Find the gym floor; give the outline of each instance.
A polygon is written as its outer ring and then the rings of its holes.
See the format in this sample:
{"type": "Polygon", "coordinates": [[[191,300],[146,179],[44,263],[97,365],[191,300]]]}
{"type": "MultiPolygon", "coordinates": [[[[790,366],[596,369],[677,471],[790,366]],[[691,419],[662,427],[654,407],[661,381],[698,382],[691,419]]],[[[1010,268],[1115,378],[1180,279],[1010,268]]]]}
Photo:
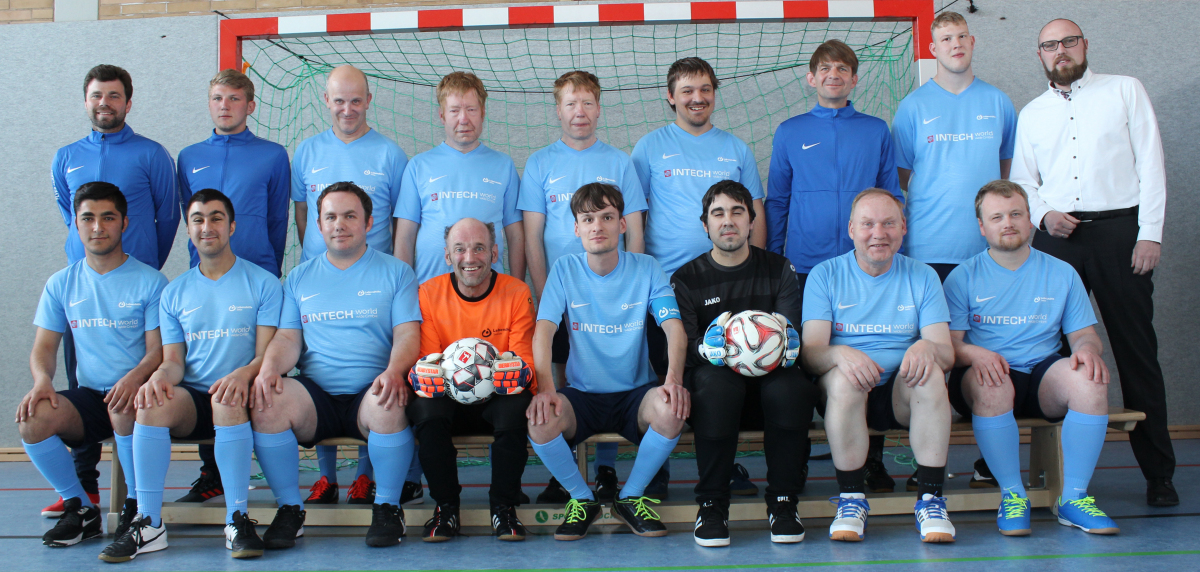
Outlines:
{"type": "MultiPolygon", "coordinates": [[[[996,532],[994,511],[950,514],[958,532],[955,545],[924,545],[919,541],[911,516],[880,516],[869,519],[867,539],[861,543],[837,543],[827,540],[828,519],[806,519],[806,541],[791,545],[772,545],[764,521],[733,523],[730,548],[701,548],[692,541],[690,525],[680,525],[664,538],[640,538],[615,525],[594,526],[588,537],[578,542],[555,542],[550,528],[531,526],[532,536],[522,543],[498,542],[482,530],[467,530],[468,535],[443,544],[426,544],[409,537],[398,548],[370,549],[362,543],[363,528],[309,527],[295,549],[268,553],[260,559],[234,560],[224,548],[222,530],[216,526],[168,525],[171,548],[119,565],[106,564],[96,557],[111,539],[91,540],[69,548],[51,549],[42,545],[39,538],[55,521],[38,516],[40,508],[56,497],[29,462],[0,462],[0,546],[9,570],[440,570],[749,570],[836,566],[868,571],[977,569],[984,570],[1110,570],[1200,570],[1200,547],[1195,532],[1200,526],[1200,502],[1190,485],[1200,474],[1200,440],[1175,441],[1179,466],[1174,477],[1183,503],[1167,510],[1144,504],[1145,483],[1126,442],[1107,443],[1089,490],[1100,506],[1121,525],[1120,536],[1102,537],[1059,525],[1048,509],[1034,509],[1032,537],[1008,538],[996,532]]],[[[974,446],[951,446],[947,489],[967,488],[977,451],[974,446]]],[[[691,498],[697,471],[693,459],[672,459],[671,499],[676,502],[691,498]]],[[[485,503],[489,467],[462,467],[463,503],[485,503]]],[[[173,462],[168,477],[167,500],[182,496],[198,473],[199,462],[173,462]]],[[[805,495],[836,495],[831,461],[813,461],[805,495]]],[[[525,492],[534,498],[549,479],[544,466],[530,465],[524,474],[525,492]]],[[[762,456],[738,458],[761,489],[765,488],[765,465],[762,456]]],[[[911,471],[888,455],[886,462],[900,489],[911,471]]],[[[268,501],[272,498],[263,481],[252,481],[251,501],[268,501]]],[[[353,467],[339,472],[343,492],[353,480],[353,467]]],[[[319,477],[315,470],[301,473],[301,484],[306,488],[319,477]]],[[[632,461],[619,461],[617,471],[624,478],[632,461]]],[[[107,483],[109,463],[103,461],[101,483],[107,483]]],[[[105,506],[109,490],[101,489],[105,506]]],[[[207,502],[223,504],[223,496],[207,502]]],[[[817,445],[814,454],[828,449],[817,445]]]]}

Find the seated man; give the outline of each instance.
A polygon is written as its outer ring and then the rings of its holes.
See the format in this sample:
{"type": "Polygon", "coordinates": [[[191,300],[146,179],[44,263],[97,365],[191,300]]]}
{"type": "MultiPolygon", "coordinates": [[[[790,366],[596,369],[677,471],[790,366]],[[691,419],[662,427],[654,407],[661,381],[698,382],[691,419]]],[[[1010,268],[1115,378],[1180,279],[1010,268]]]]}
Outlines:
{"type": "Polygon", "coordinates": [[[496,272],[490,267],[499,257],[494,224],[465,217],[445,230],[445,258],[454,271],[431,278],[418,288],[422,317],[420,353],[424,355],[413,368],[409,378],[419,397],[410,402],[407,412],[421,446],[418,451],[436,507],[423,532],[422,541],[443,542],[459,534],[459,499],[461,491],[457,471],[457,451],[450,438],[455,434],[493,433],[495,439],[491,448],[491,488],[489,492],[493,531],[500,540],[521,541],[527,533],[514,508],[520,503],[521,478],[528,458],[525,410],[529,407],[534,390],[532,369],[522,358],[532,355],[534,312],[530,288],[514,277],[496,272]],[[492,365],[492,379],[497,395],[481,405],[463,405],[444,395],[444,372],[441,367],[442,350],[454,342],[469,337],[482,339],[494,345],[499,355],[492,365]]]}
{"type": "Polygon", "coordinates": [[[864,538],[869,505],[865,499],[862,472],[868,450],[868,428],[880,430],[907,428],[917,464],[918,499],[914,509],[920,537],[924,542],[953,542],[955,533],[941,496],[949,442],[950,412],[943,372],[954,362],[948,327],[949,315],[938,276],[929,266],[899,254],[906,227],[901,203],[890,192],[872,187],[859,193],[852,203],[848,230],[855,250],[818,264],[807,279],[803,300],[803,364],[825,393],[824,417],[840,491],[835,519],[830,528],[830,539],[857,542],[864,538]]]}
{"type": "Polygon", "coordinates": [[[126,198],[114,184],[94,181],[78,187],[73,200],[76,227],[86,256],[50,277],[41,296],[34,320],[37,329],[30,361],[34,387],[23,397],[15,417],[28,458],[64,500],[64,510],[55,526],[42,536],[45,546],[65,547],[103,534],[103,515],[85,494],[66,446],[74,447],[97,443],[115,435],[118,458],[124,467],[128,496],[121,510],[117,530],[118,538],[128,530],[137,512],[132,436],[137,392],[162,361],[162,349],[159,328],[159,298],[168,280],[158,271],[126,254],[122,248],[122,234],[128,226],[126,198]],[[55,393],[53,382],[58,347],[68,327],[75,338],[77,388],[55,393]]]}
{"type": "Polygon", "coordinates": [[[1030,508],[1020,471],[1018,430],[1015,416],[1062,420],[1063,491],[1054,507],[1060,524],[1077,527],[1093,534],[1118,534],[1118,525],[1097,508],[1087,488],[1104,443],[1107,427],[1109,371],[1101,357],[1104,348],[1092,325],[1097,322],[1082,280],[1069,264],[1030,247],[1032,228],[1027,195],[1019,184],[999,179],[983,186],[975,199],[977,219],[989,249],[971,258],[950,273],[944,286],[951,319],[950,328],[956,359],[949,380],[950,402],[961,415],[972,418],[976,441],[1003,492],[996,522],[1002,535],[1015,536],[1030,535],[1030,508]],[[1071,352],[1069,359],[1060,355],[1062,333],[1066,333],[1071,352]]]}
{"type": "Polygon", "coordinates": [[[187,230],[200,264],[178,277],[163,290],[160,312],[164,360],[136,396],[137,420],[133,430],[134,465],[125,469],[137,473],[139,515],[127,533],[105,548],[99,559],[109,562],[126,562],[141,554],[167,548],[167,533],[161,517],[165,480],[170,461],[172,437],[191,440],[216,439],[215,454],[226,495],[226,545],[236,558],[262,556],[263,546],[246,511],[251,464],[252,436],[247,407],[250,383],[258,373],[262,357],[277,327],[283,291],[277,276],[232,253],[230,238],[236,230],[234,205],[221,191],[205,188],[191,195],[185,209],[187,230]]]}
{"type": "Polygon", "coordinates": [[[684,382],[692,396],[692,415],[699,480],[695,488],[699,508],[694,536],[700,546],[725,546],[729,545],[728,515],[731,492],[730,480],[740,429],[763,430],[768,480],[766,499],[772,541],[779,543],[801,542],[805,533],[796,508],[804,483],[815,389],[802,370],[793,366],[799,352],[799,337],[791,322],[800,318],[800,294],[794,269],[785,257],[750,245],[749,238],[762,227],[756,226],[752,195],[742,184],[727,179],[712,185],[702,199],[701,221],[713,245],[712,250],[683,265],[671,279],[690,347],[698,347],[699,352],[687,354],[684,382]],[[774,313],[787,333],[784,363],[763,377],[746,377],[725,366],[725,324],[732,315],[749,309],[774,313]]]}
{"type": "Polygon", "coordinates": [[[623,194],[615,186],[592,182],[579,188],[570,200],[577,235],[581,238],[585,253],[563,255],[551,270],[543,290],[534,338],[534,360],[540,380],[551,380],[552,338],[564,315],[570,323],[569,340],[572,350],[567,362],[566,377],[569,386],[556,391],[551,383],[542,383],[527,412],[530,440],[542,462],[573,497],[566,503],[565,518],[554,534],[557,540],[583,539],[590,525],[603,511],[580,473],[567,440],[578,443],[599,432],[616,432],[640,447],[628,479],[612,504],[612,515],[640,536],[664,536],[668,532],[649,503],[659,502],[644,496],[644,489],[673,450],[690,411],[689,394],[681,383],[686,339],[673,292],[658,262],[648,255],[618,251],[618,240],[625,230],[623,194]],[[656,386],[649,360],[644,317],[649,309],[668,337],[669,366],[664,385],[656,386]]]}
{"type": "Polygon", "coordinates": [[[370,546],[395,546],[405,531],[403,508],[397,503],[413,452],[413,436],[403,411],[411,395],[404,376],[417,359],[420,319],[415,278],[408,265],[367,245],[367,235],[373,223],[370,197],[354,183],[340,182],[325,188],[318,199],[318,225],[328,250],[293,268],[285,283],[279,330],[268,347],[253,388],[251,418],[256,456],[280,507],[262,539],[267,549],[290,548],[303,533],[304,511],[298,485],[298,442],[308,448],[327,438],[346,437],[367,440],[377,479],[377,491],[366,542],[370,546]],[[282,376],[298,364],[301,374],[291,379],[282,376]]]}

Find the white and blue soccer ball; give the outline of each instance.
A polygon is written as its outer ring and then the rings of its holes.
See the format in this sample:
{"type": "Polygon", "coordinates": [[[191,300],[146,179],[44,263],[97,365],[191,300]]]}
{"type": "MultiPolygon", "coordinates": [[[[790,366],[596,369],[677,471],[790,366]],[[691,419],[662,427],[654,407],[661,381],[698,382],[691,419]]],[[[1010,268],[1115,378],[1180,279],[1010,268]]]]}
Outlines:
{"type": "Polygon", "coordinates": [[[726,364],[739,374],[751,377],[763,376],[777,368],[782,364],[787,343],[786,331],[774,316],[765,312],[754,310],[747,310],[731,317],[725,325],[726,341],[726,364]]]}
{"type": "Polygon", "coordinates": [[[498,355],[497,349],[489,342],[476,338],[464,338],[451,344],[444,350],[441,364],[445,379],[445,393],[457,402],[465,404],[484,403],[494,395],[495,389],[492,380],[491,365],[498,355]]]}

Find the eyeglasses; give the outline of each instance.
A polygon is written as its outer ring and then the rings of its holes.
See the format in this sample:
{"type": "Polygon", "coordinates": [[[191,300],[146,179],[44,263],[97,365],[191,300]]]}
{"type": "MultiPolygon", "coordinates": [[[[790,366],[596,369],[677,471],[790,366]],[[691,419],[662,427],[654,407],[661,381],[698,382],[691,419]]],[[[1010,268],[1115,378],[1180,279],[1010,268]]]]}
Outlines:
{"type": "Polygon", "coordinates": [[[1042,51],[1051,52],[1057,51],[1060,43],[1063,48],[1072,48],[1079,44],[1080,41],[1084,39],[1083,35],[1067,36],[1060,40],[1050,40],[1039,43],[1039,46],[1042,51]]]}

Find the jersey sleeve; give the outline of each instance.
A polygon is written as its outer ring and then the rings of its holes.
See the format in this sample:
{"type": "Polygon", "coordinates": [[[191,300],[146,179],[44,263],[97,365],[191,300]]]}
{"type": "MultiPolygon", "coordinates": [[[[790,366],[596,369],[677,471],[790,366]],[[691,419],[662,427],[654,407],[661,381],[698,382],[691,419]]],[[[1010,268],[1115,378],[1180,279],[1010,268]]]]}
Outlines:
{"type": "Polygon", "coordinates": [[[649,199],[650,194],[651,180],[649,158],[647,148],[649,147],[648,138],[652,135],[647,135],[640,139],[635,146],[631,158],[635,173],[638,178],[645,197],[649,199]]]}
{"type": "Polygon", "coordinates": [[[1070,274],[1070,285],[1067,293],[1062,322],[1062,330],[1065,334],[1069,334],[1097,323],[1088,295],[1079,275],[1072,269],[1068,270],[1070,274]]]}
{"type": "Polygon", "coordinates": [[[679,313],[687,338],[687,346],[689,350],[686,354],[685,367],[694,367],[700,365],[704,361],[691,349],[698,347],[708,324],[700,324],[698,314],[696,310],[697,304],[687,282],[678,271],[671,277],[671,284],[674,292],[679,313]]]}
{"type": "MultiPolygon", "coordinates": [[[[162,268],[168,257],[175,239],[181,216],[182,205],[176,187],[176,179],[174,162],[164,147],[158,145],[151,159],[150,171],[150,182],[155,212],[155,222],[158,250],[158,268],[162,268]]],[[[153,320],[157,323],[157,311],[153,320]]]]}
{"type": "MultiPolygon", "coordinates": [[[[757,200],[765,198],[761,179],[757,165],[757,161],[752,149],[742,141],[738,140],[742,151],[740,174],[740,178],[739,182],[745,186],[753,199],[757,200]]],[[[736,137],[730,134],[730,137],[736,137]]]]}
{"type": "Polygon", "coordinates": [[[44,288],[38,304],[33,323],[38,327],[55,332],[64,333],[69,325],[66,318],[64,306],[62,299],[62,282],[58,279],[60,275],[54,275],[47,283],[44,288]]]}
{"type": "Polygon", "coordinates": [[[550,269],[539,303],[537,313],[537,319],[549,321],[557,325],[562,322],[562,317],[566,309],[566,296],[563,281],[562,270],[567,261],[561,259],[550,269]]]}
{"type": "Polygon", "coordinates": [[[293,271],[288,277],[283,285],[283,298],[279,322],[279,329],[287,329],[302,330],[303,327],[295,289],[300,275],[293,271]]]}
{"type": "MultiPolygon", "coordinates": [[[[642,183],[633,165],[632,160],[625,156],[623,168],[621,169],[622,175],[621,185],[620,189],[622,193],[625,203],[625,208],[622,214],[627,216],[634,213],[648,210],[646,199],[647,193],[642,187],[642,183]]],[[[623,151],[620,155],[624,156],[623,151]]]]}
{"type": "MultiPolygon", "coordinates": [[[[422,317],[418,300],[416,276],[405,263],[399,263],[400,270],[397,277],[396,290],[393,296],[391,307],[391,324],[393,328],[398,325],[409,322],[422,322],[422,317]]],[[[382,253],[379,256],[390,256],[382,253]]]]}
{"type": "Polygon", "coordinates": [[[145,331],[151,331],[160,328],[160,306],[162,293],[168,283],[167,277],[155,270],[152,285],[144,302],[144,309],[145,331]]]}
{"type": "Polygon", "coordinates": [[[969,296],[968,291],[969,277],[964,265],[960,265],[949,274],[943,286],[945,297],[950,317],[949,326],[952,331],[965,331],[970,330],[969,305],[969,296]]]}
{"type": "MultiPolygon", "coordinates": [[[[390,205],[397,205],[403,188],[403,182],[408,162],[408,159],[404,151],[397,145],[394,152],[388,172],[390,180],[389,182],[390,200],[390,205]]],[[[389,218],[394,217],[394,207],[392,213],[387,213],[389,218]]]]}
{"type": "Polygon", "coordinates": [[[307,146],[301,145],[296,151],[291,166],[291,200],[298,203],[306,202],[306,192],[303,175],[304,164],[302,159],[307,146]]]}
{"type": "Polygon", "coordinates": [[[287,152],[283,149],[278,149],[278,153],[274,163],[267,187],[267,223],[268,239],[275,254],[277,268],[275,275],[281,275],[286,246],[289,221],[289,195],[292,185],[292,177],[287,152]]]}
{"type": "Polygon", "coordinates": [[[829,287],[830,275],[833,263],[832,261],[826,261],[814,267],[807,278],[804,291],[802,317],[803,322],[815,320],[833,321],[833,314],[829,287]]]}
{"type": "Polygon", "coordinates": [[[402,218],[421,224],[421,201],[419,193],[417,174],[417,156],[406,165],[402,178],[400,194],[397,199],[394,214],[394,218],[402,218]]]}
{"type": "Polygon", "coordinates": [[[522,222],[523,218],[518,208],[521,182],[514,164],[510,158],[508,160],[508,168],[509,172],[508,181],[504,194],[504,200],[502,220],[503,226],[505,227],[518,222],[522,222]]]}
{"type": "Polygon", "coordinates": [[[915,160],[915,150],[913,146],[914,129],[912,107],[902,102],[892,122],[892,138],[894,145],[896,167],[912,171],[915,160]]]}
{"type": "Polygon", "coordinates": [[[672,319],[680,319],[680,313],[674,292],[666,275],[658,261],[646,255],[648,262],[648,271],[651,278],[648,300],[648,305],[658,325],[662,325],[666,321],[672,319]]]}
{"type": "Polygon", "coordinates": [[[1010,98],[1002,92],[1000,92],[1001,117],[1004,124],[1000,150],[1000,160],[1008,160],[1014,157],[1017,114],[1010,98]]]}
{"type": "Polygon", "coordinates": [[[540,162],[535,154],[526,163],[522,178],[521,177],[518,204],[518,209],[523,211],[540,213],[544,215],[546,211],[545,200],[545,192],[542,181],[540,162]]]}
{"type": "Polygon", "coordinates": [[[191,188],[187,176],[187,167],[184,154],[187,150],[186,148],[177,155],[176,165],[177,169],[176,174],[176,181],[179,198],[179,202],[181,206],[181,214],[186,220],[187,210],[186,206],[194,192],[191,188]]]}
{"type": "Polygon", "coordinates": [[[441,321],[435,316],[436,312],[449,310],[446,308],[438,307],[434,301],[435,296],[431,293],[436,287],[437,280],[430,280],[420,286],[418,292],[419,307],[422,315],[419,356],[424,356],[434,353],[440,353],[448,344],[441,339],[441,321]]]}
{"type": "Polygon", "coordinates": [[[785,262],[782,267],[778,290],[775,294],[775,312],[782,314],[791,321],[794,327],[802,324],[801,294],[794,266],[789,262],[785,262]]]}
{"type": "Polygon", "coordinates": [[[179,309],[176,304],[177,300],[173,297],[168,297],[164,296],[159,305],[159,321],[161,340],[164,346],[172,344],[185,343],[185,338],[183,328],[178,319],[178,315],[179,309]]]}
{"type": "Polygon", "coordinates": [[[882,134],[880,140],[880,156],[879,171],[876,178],[876,186],[889,191],[904,204],[905,198],[899,187],[898,174],[896,170],[895,152],[892,137],[885,123],[882,128],[882,134]]]}
{"type": "Polygon", "coordinates": [[[772,145],[772,154],[769,167],[767,195],[764,201],[765,219],[767,226],[767,250],[783,256],[786,240],[787,224],[789,213],[793,172],[788,155],[785,142],[787,131],[782,124],[776,131],[772,145]]]}
{"type": "Polygon", "coordinates": [[[63,162],[65,161],[65,149],[60,149],[56,154],[52,166],[52,184],[56,202],[65,225],[70,228],[73,217],[73,209],[71,197],[71,190],[66,180],[63,162]]]}
{"type": "Polygon", "coordinates": [[[922,298],[918,304],[918,327],[922,328],[937,323],[950,321],[950,316],[944,292],[936,273],[932,268],[914,260],[914,271],[919,276],[922,298]]]}
{"type": "MultiPolygon", "coordinates": [[[[511,317],[509,338],[510,342],[509,350],[522,359],[530,366],[531,370],[535,370],[532,342],[535,328],[535,313],[531,291],[524,282],[518,282],[509,292],[510,313],[511,317]]],[[[536,375],[530,385],[531,392],[536,394],[538,389],[536,375]]]]}
{"type": "Polygon", "coordinates": [[[260,291],[260,300],[256,324],[262,326],[279,327],[283,301],[283,289],[278,280],[270,279],[263,282],[260,291]]]}

